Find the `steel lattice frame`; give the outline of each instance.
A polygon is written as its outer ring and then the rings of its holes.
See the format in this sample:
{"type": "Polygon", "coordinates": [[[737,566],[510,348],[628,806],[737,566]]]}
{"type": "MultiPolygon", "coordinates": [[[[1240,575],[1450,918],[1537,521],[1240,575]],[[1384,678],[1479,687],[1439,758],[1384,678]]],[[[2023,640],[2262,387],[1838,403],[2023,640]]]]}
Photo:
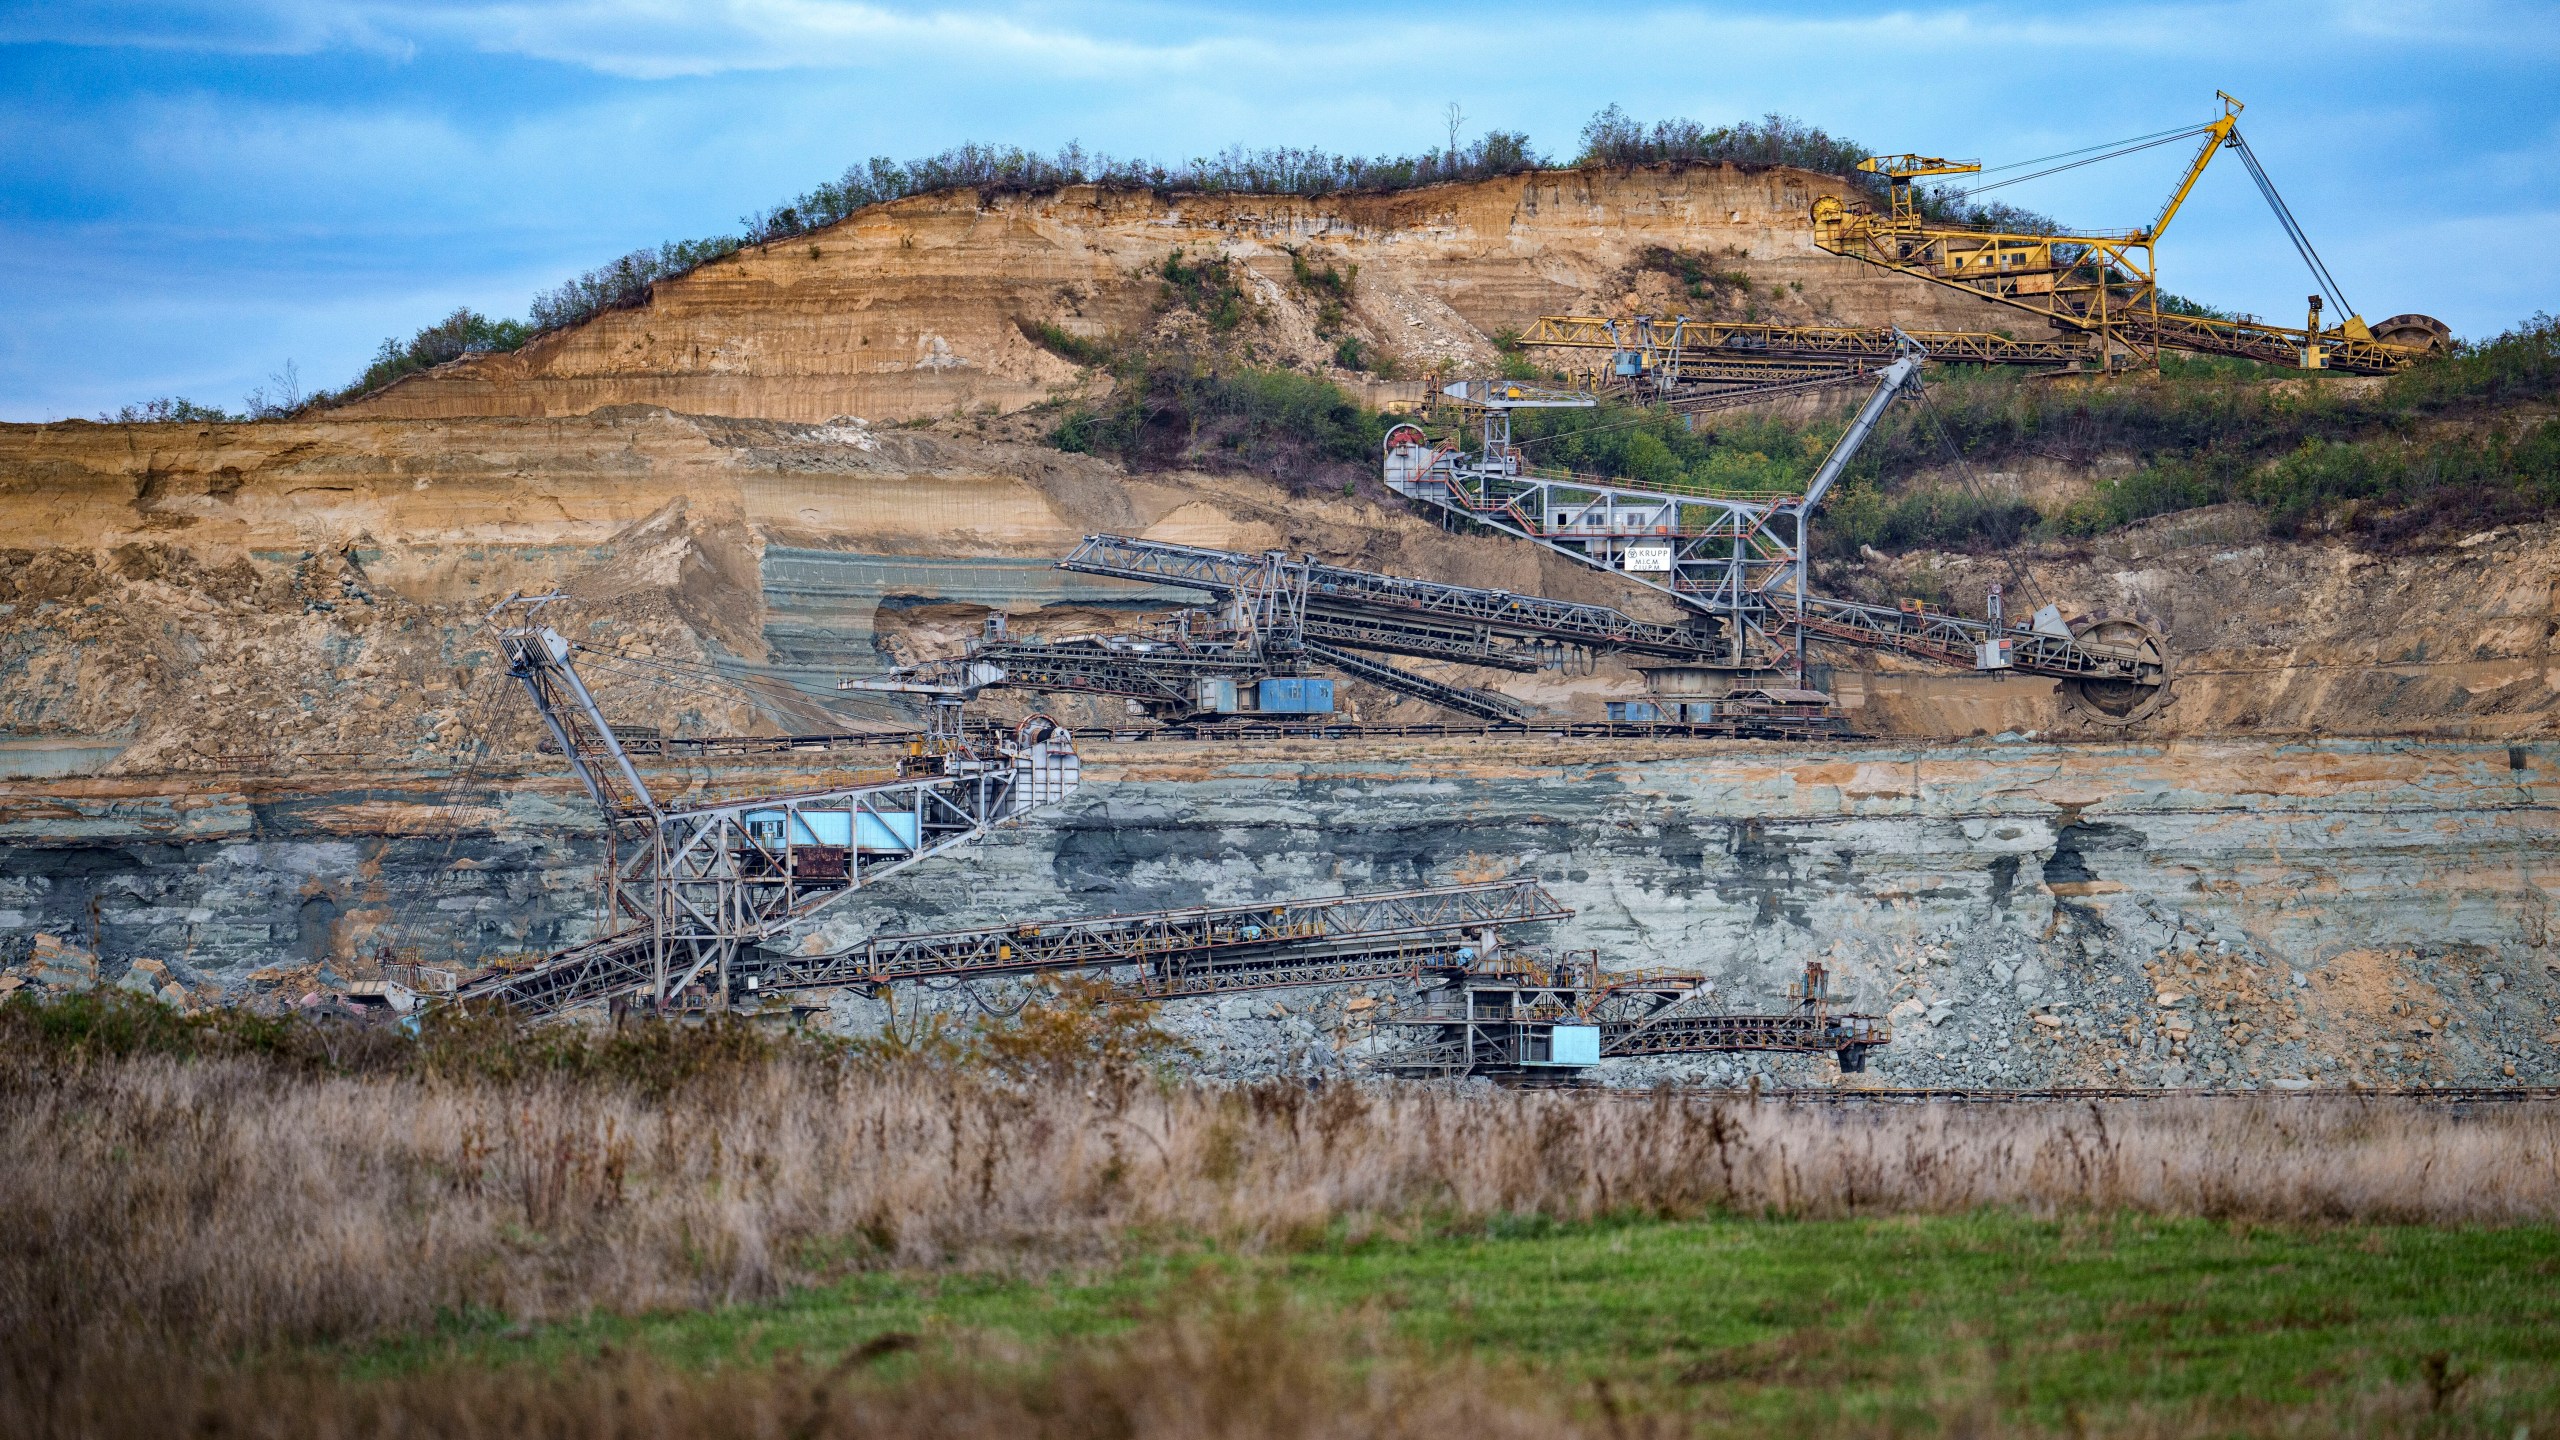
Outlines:
{"type": "MultiPolygon", "coordinates": [[[[1106,972],[1132,996],[1161,999],[1293,986],[1395,981],[1460,970],[1476,956],[1468,947],[1497,947],[1504,928],[1563,920],[1572,914],[1534,881],[1514,880],[1365,895],[1026,922],[952,931],[875,937],[842,950],[812,956],[748,947],[734,955],[731,980],[774,992],[945,979],[976,980],[1070,971],[1106,972]]],[[[645,988],[651,976],[645,946],[616,946],[608,939],[565,953],[537,970],[489,979],[465,992],[470,997],[498,999],[529,1013],[547,1013],[645,988]]]]}
{"type": "Polygon", "coordinates": [[[1672,972],[1610,973],[1588,958],[1552,969],[1482,970],[1456,977],[1379,1016],[1373,1024],[1400,1037],[1379,1064],[1404,1075],[1532,1075],[1554,1066],[1554,1031],[1559,1025],[1594,1027],[1601,1059],[1749,1050],[1836,1055],[1845,1071],[1862,1069],[1866,1053],[1891,1041],[1890,1026],[1876,1017],[1837,1011],[1822,968],[1809,965],[1792,1010],[1774,1013],[1705,1013],[1701,1007],[1714,996],[1712,983],[1703,975],[1672,972]]]}
{"type": "MultiPolygon", "coordinates": [[[[2349,334],[2349,323],[2325,331],[2164,313],[2156,280],[2156,241],[2186,201],[2214,154],[2225,148],[2237,151],[2275,202],[2271,186],[2236,125],[2241,103],[2224,93],[2225,114],[2192,131],[2203,140],[2180,183],[2151,224],[2141,229],[2073,234],[2008,232],[1942,223],[1926,216],[1914,180],[1979,171],[1978,165],[1911,155],[1870,157],[1859,168],[1888,178],[1886,214],[1828,196],[1816,200],[1810,217],[1815,247],[2001,303],[2091,337],[2102,352],[2113,348],[2155,363],[2163,349],[2242,356],[2274,363],[2373,374],[2390,374],[2427,358],[2428,350],[2349,334]]],[[[2291,228],[2292,221],[2277,201],[2278,216],[2291,228]]]]}
{"type": "Polygon", "coordinates": [[[1521,337],[1521,345],[1634,353],[1645,373],[1694,382],[1711,378],[1715,366],[1748,363],[1748,358],[1830,361],[1836,374],[1865,362],[1880,366],[1901,354],[1897,333],[1919,343],[1936,359],[1977,364],[2060,366],[2090,357],[2087,340],[2020,340],[1994,333],[1949,331],[1898,331],[1893,327],[1827,327],[1728,322],[1687,317],[1638,317],[1630,322],[1587,316],[1540,316],[1521,337]]]}
{"type": "Polygon", "coordinates": [[[1476,401],[1489,416],[1483,454],[1471,459],[1447,448],[1412,444],[1389,448],[1386,481],[1397,492],[1659,590],[1732,624],[1723,663],[1750,669],[1783,663],[1790,649],[1800,669],[1805,639],[1823,639],[1976,666],[1986,641],[2008,641],[2005,669],[2066,679],[2120,679],[2151,683],[2166,679],[2167,657],[2154,647],[2128,647],[2079,641],[2051,615],[2023,624],[1999,624],[1920,609],[1870,605],[1806,593],[1802,552],[1809,512],[1884,406],[1917,372],[1890,368],[1804,496],[1738,497],[1667,491],[1588,478],[1538,475],[1519,460],[1499,397],[1476,401]],[[1627,555],[1638,546],[1668,548],[1669,568],[1660,582],[1625,570],[1627,555]]]}
{"type": "Polygon", "coordinates": [[[1331,645],[1309,642],[1304,645],[1305,655],[1351,677],[1420,698],[1450,709],[1495,721],[1514,721],[1528,714],[1527,707],[1496,692],[1446,684],[1331,645]]]}
{"type": "Polygon", "coordinates": [[[1480,630],[1469,631],[1396,617],[1310,611],[1301,633],[1310,642],[1527,673],[1553,668],[1560,655],[1555,647],[1533,643],[1513,643],[1480,630]]]}
{"type": "Polygon", "coordinates": [[[1003,684],[1021,689],[1111,694],[1159,704],[1189,707],[1198,680],[1267,671],[1275,661],[1257,641],[1207,641],[1187,645],[1153,644],[1143,648],[1079,640],[1055,643],[1011,642],[973,645],[966,656],[941,666],[989,666],[1001,672],[1003,684]]]}
{"type": "Polygon", "coordinates": [[[718,994],[728,994],[740,953],[809,921],[821,909],[886,875],[948,852],[1037,806],[1062,800],[1078,783],[1071,752],[1040,761],[960,762],[959,772],[783,797],[761,798],[664,813],[647,842],[622,859],[620,888],[650,900],[640,922],[554,956],[532,970],[486,974],[461,989],[463,999],[495,999],[518,1008],[546,1013],[622,994],[645,993],[661,1003],[709,971],[718,994]],[[818,844],[814,837],[838,815],[869,844],[818,844]]]}
{"type": "Polygon", "coordinates": [[[992,757],[964,748],[930,758],[933,773],[797,795],[745,799],[670,810],[657,804],[569,659],[573,646],[537,618],[558,596],[510,597],[490,613],[512,676],[523,684],[549,732],[607,821],[605,934],[525,970],[500,970],[474,978],[459,994],[543,1011],[641,991],[662,1005],[708,970],[724,1000],[739,951],[803,923],[818,910],[882,876],[951,850],[996,825],[1068,796],[1080,783],[1080,763],[1064,731],[1026,732],[992,757]],[[511,610],[516,623],[497,624],[511,610]]]}
{"type": "Polygon", "coordinates": [[[1711,652],[1720,638],[1695,626],[1666,625],[1638,620],[1610,607],[1557,600],[1501,590],[1447,584],[1318,563],[1308,559],[1289,560],[1109,535],[1092,535],[1058,565],[1060,569],[1191,588],[1222,597],[1252,583],[1265,567],[1277,564],[1304,589],[1311,624],[1317,615],[1343,616],[1344,623],[1426,623],[1459,627],[1454,633],[1572,644],[1592,649],[1692,658],[1711,652]]]}
{"type": "MultiPolygon", "coordinates": [[[[1188,710],[1197,705],[1200,681],[1300,675],[1313,663],[1480,719],[1513,720],[1526,711],[1498,693],[1443,682],[1351,651],[1373,651],[1526,672],[1548,667],[1556,658],[1553,650],[1518,631],[1405,607],[1361,606],[1316,596],[1309,565],[1284,561],[1276,552],[1261,557],[1092,536],[1061,567],[1141,579],[1144,564],[1161,565],[1169,582],[1208,592],[1220,602],[1215,612],[1188,612],[1158,640],[1083,638],[1052,643],[989,638],[972,643],[964,654],[906,668],[892,684],[901,689],[944,687],[956,692],[993,686],[1120,695],[1158,707],[1188,710]],[[1114,546],[1143,559],[1091,559],[1114,546]]],[[[876,688],[880,682],[859,678],[842,682],[845,689],[876,688]]]]}
{"type": "Polygon", "coordinates": [[[877,937],[839,953],[818,957],[762,956],[758,975],[775,988],[804,988],[926,979],[994,977],[1063,970],[1130,970],[1130,983],[1151,994],[1170,995],[1360,978],[1327,970],[1297,979],[1276,979],[1292,967],[1449,953],[1452,945],[1483,930],[1560,920],[1572,914],[1534,881],[1513,880],[1373,894],[1027,922],[936,933],[877,937]]]}

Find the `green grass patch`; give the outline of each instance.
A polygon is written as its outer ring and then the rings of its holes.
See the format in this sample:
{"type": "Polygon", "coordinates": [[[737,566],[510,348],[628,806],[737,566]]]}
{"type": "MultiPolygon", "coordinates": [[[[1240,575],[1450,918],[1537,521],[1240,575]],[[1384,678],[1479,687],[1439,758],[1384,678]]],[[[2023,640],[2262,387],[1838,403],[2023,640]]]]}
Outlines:
{"type": "Polygon", "coordinates": [[[1259,313],[1245,294],[1237,262],[1221,253],[1187,261],[1177,246],[1158,267],[1163,305],[1189,309],[1214,333],[1231,332],[1259,313]]]}
{"type": "Polygon", "coordinates": [[[1524,1228],[1405,1241],[1330,1242],[1296,1253],[1247,1255],[1213,1248],[1160,1248],[1108,1269],[1041,1280],[965,1275],[863,1275],[774,1304],[640,1317],[601,1317],[514,1333],[489,1317],[345,1358],[354,1374],[381,1375],[457,1363],[557,1365],[608,1347],[641,1348],[686,1365],[766,1364],[791,1356],[822,1362],[890,1334],[993,1333],[1033,1347],[1113,1332],[1205,1290],[1284,1294],[1297,1306],[1372,1318],[1425,1351],[1511,1366],[1585,1390],[1598,1382],[1649,1407],[1758,1423],[1829,1428],[1863,1419],[1902,1420],[1974,1403],[2040,1426],[2138,1410],[2243,1407],[2256,1414],[2333,1403],[2344,1393],[2434,1385],[2447,1400],[2530,1414],[2560,1404],[2560,1231],[2393,1227],[2278,1228],[2104,1217],[2049,1221],[1985,1213],[1969,1217],[1807,1222],[1729,1219],[1524,1228]]]}
{"type": "Polygon", "coordinates": [[[1753,288],[1752,277],[1738,266],[1744,252],[1733,249],[1723,261],[1711,253],[1681,248],[1649,246],[1640,251],[1630,267],[1636,271],[1648,271],[1664,275],[1678,287],[1682,295],[1710,310],[1729,299],[1750,300],[1753,288]]]}
{"type": "Polygon", "coordinates": [[[1017,320],[1018,330],[1035,345],[1076,365],[1090,367],[1109,367],[1120,358],[1119,350],[1108,341],[1074,335],[1053,323],[1025,320],[1017,320]]]}
{"type": "Polygon", "coordinates": [[[1722,417],[1718,423],[1692,425],[1683,417],[1649,407],[1605,401],[1593,409],[1527,410],[1514,414],[1514,434],[1535,464],[1634,482],[1663,489],[1731,493],[1801,493],[1846,424],[1838,418],[1808,423],[1757,415],[1722,417]]]}
{"type": "Polygon", "coordinates": [[[1134,356],[1115,372],[1119,384],[1108,400],[1068,407],[1051,439],[1063,451],[1109,455],[1140,469],[1206,464],[1256,470],[1293,485],[1330,486],[1371,474],[1388,424],[1381,413],[1364,408],[1324,377],[1174,354],[1134,356]]]}
{"type": "MultiPolygon", "coordinates": [[[[2236,359],[2170,357],[2157,375],[2056,383],[1998,370],[1933,373],[1925,404],[1894,406],[1828,499],[1814,529],[1818,550],[1837,559],[1868,545],[1886,551],[1999,549],[2032,538],[2090,536],[2171,512],[2238,501],[2260,508],[2278,536],[2344,531],[2382,539],[2547,517],[2560,502],[2560,421],[2502,409],[2560,398],[2560,320],[2541,315],[2512,331],[2371,386],[2236,359]],[[1969,489],[1911,484],[1913,474],[2046,461],[2084,467],[2110,455],[2132,455],[2139,465],[2054,513],[1969,489]]],[[[1843,420],[1744,416],[1687,421],[1639,407],[1607,403],[1595,409],[1522,413],[1514,427],[1535,462],[1665,489],[1755,493],[1800,493],[1841,432],[1843,420]]],[[[1513,335],[1496,336],[1506,377],[1538,378],[1513,335]]]]}

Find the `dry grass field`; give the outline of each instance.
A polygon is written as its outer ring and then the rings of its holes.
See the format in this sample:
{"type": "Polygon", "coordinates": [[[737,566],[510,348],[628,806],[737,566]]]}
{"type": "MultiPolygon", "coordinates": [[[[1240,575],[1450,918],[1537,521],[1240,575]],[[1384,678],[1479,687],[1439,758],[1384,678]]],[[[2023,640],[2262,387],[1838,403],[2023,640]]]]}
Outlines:
{"type": "MultiPolygon", "coordinates": [[[[1659,1095],[1469,1092],[1426,1086],[1211,1088],[1162,1083],[1136,1064],[1017,1063],[992,1072],[934,1057],[864,1055],[711,1037],[616,1060],[587,1042],[505,1041],[463,1065],[277,1045],[110,1043],[19,1027],[0,1034],[0,1217],[0,1432],[16,1435],[132,1434],[983,1435],[1689,1433],[1734,1419],[1613,1392],[1606,1367],[1565,1388],[1531,1383],[1498,1346],[1434,1346],[1379,1318],[1356,1287],[1318,1305],[1256,1281],[1163,1285],[1112,1323],[1036,1344],[995,1331],[874,1334],[836,1355],[694,1365],[647,1346],[580,1351],[571,1363],[408,1362],[355,1374],[343,1358],[463,1323],[521,1335],[593,1319],[773,1305],[856,1276],[987,1277],[1029,1287],[1184,1249],[1230,1257],[1422,1253],[1451,1236],[1718,1223],[1797,1225],[1993,1215],[2012,1225],[2130,1218],[2299,1234],[2388,1225],[2513,1238],[2547,1276],[2560,1199],[2560,1108],[2276,1096],[2035,1106],[1821,1107],[1659,1095]]],[[[2522,1399],[2420,1357],[2242,1427],[2247,1432],[2493,1433],[2522,1399]]],[[[1903,1419],[1924,1432],[2027,1433],[2043,1424],[1992,1390],[1932,1387],[1903,1419]]],[[[2104,1434],[2233,1434],[2226,1409],[2188,1402],[2116,1407],[2104,1434]]],[[[1870,1432],[1853,1408],[1820,1429],[1870,1432]]]]}

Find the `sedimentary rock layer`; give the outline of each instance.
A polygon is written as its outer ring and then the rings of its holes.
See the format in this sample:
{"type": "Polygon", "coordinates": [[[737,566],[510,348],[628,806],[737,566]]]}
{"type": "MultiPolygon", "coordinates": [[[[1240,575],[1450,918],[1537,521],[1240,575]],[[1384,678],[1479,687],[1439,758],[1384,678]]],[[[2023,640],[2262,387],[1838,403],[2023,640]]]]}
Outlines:
{"type": "MultiPolygon", "coordinates": [[[[2560,1080],[2560,964],[2550,943],[2560,868],[2560,753],[2551,746],[2401,743],[1784,747],[1646,743],[1603,756],[1560,745],[1470,742],[1092,747],[1087,788],[1068,804],[848,900],[817,926],[821,944],[889,930],[1534,875],[1580,914],[1542,944],[1598,951],[1609,965],[1702,968],[1735,1009],[1774,1008],[1804,960],[1825,959],[1859,1007],[1892,1017],[1898,1035],[1877,1073],[1892,1083],[2273,1083],[2279,1079],[2560,1080]]],[[[529,778],[465,788],[315,783],[175,796],[134,781],[20,783],[0,793],[0,943],[44,929],[98,939],[110,971],[147,954],[196,979],[234,980],[263,964],[340,962],[388,947],[448,960],[566,945],[593,923],[594,823],[563,780],[529,778]]],[[[1346,992],[1281,992],[1174,1007],[1220,1074],[1339,1069],[1346,992]]],[[[1764,1060],[1613,1065],[1620,1082],[1767,1068],[1810,1079],[1822,1065],[1764,1060]]],[[[663,782],[725,793],[809,784],[808,774],[691,771],[663,782]]],[[[878,1024],[881,1010],[850,995],[837,1008],[846,1025],[878,1024]]]]}
{"type": "Polygon", "coordinates": [[[1333,324],[1423,370],[1439,360],[1490,363],[1492,336],[1550,313],[1638,303],[1648,311],[1696,311],[1699,301],[1627,270],[1647,246],[1690,250],[1751,278],[1753,298],[1732,300],[1750,318],[2043,333],[2027,314],[1815,250],[1807,217],[1814,196],[1839,193],[1839,180],[1778,166],[1545,172],[1381,196],[1157,195],[1080,186],[1045,194],[946,193],[880,204],[810,236],[748,249],[656,287],[650,303],[540,338],[519,352],[471,357],[400,382],[338,413],[369,418],[577,415],[635,402],[702,414],[812,421],[857,414],[877,422],[1033,404],[1077,378],[1077,368],[1029,339],[1025,327],[1046,324],[1085,338],[1144,332],[1161,292],[1154,273],[1175,250],[1236,256],[1249,268],[1262,343],[1274,352],[1306,348],[1315,301],[1292,288],[1292,249],[1319,265],[1359,266],[1348,313],[1333,324]]]}
{"type": "MultiPolygon", "coordinates": [[[[1294,495],[1254,477],[1129,473],[1091,456],[914,430],[704,419],[641,409],[573,420],[0,427],[0,774],[185,771],[359,763],[386,772],[435,764],[489,737],[503,754],[526,754],[536,731],[521,707],[500,702],[482,614],[508,592],[566,591],[573,634],[657,662],[703,663],[754,685],[696,685],[602,673],[619,719],[700,733],[828,728],[889,718],[876,709],[829,716],[834,677],[954,647],[992,611],[1053,633],[1112,626],[1182,597],[1044,568],[1084,533],[1109,531],[1252,551],[1274,545],[1374,569],[1622,605],[1666,618],[1659,597],[1513,540],[1444,533],[1419,514],[1361,497],[1294,495]]],[[[2507,529],[2428,551],[2383,557],[2348,543],[2276,543],[2243,508],[2169,517],[2092,542],[2009,557],[1909,559],[1865,577],[1881,595],[1924,582],[1965,599],[1989,586],[2147,614],[2164,626],[2182,666],[2177,701],[2145,734],[2416,734],[2486,738],[2546,736],[2560,707],[2560,526],[2507,529]]],[[[1843,652],[1823,658],[1864,680],[1842,688],[1860,730],[1913,736],[2051,732],[2065,724],[2050,682],[1941,673],[1843,652]]],[[[1642,677],[1612,662],[1593,671],[1480,677],[1557,716],[1597,720],[1606,700],[1643,694],[1642,677]]],[[[1367,720],[1446,719],[1418,703],[1353,692],[1367,720]]]]}

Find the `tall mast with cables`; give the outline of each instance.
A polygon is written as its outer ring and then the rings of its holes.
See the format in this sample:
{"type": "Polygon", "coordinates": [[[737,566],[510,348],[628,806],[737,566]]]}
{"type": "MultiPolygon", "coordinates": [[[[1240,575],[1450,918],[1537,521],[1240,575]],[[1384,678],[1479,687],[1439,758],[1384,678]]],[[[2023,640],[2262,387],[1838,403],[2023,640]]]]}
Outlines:
{"type": "Polygon", "coordinates": [[[1869,157],[1858,168],[1885,179],[1888,199],[1881,215],[1864,203],[1827,195],[1815,200],[1811,214],[1817,247],[1961,290],[2039,316],[2062,330],[2088,335],[2103,363],[2157,363],[2163,350],[2183,350],[2366,373],[2387,373],[2414,363],[2444,344],[2444,326],[2422,315],[2396,316],[2377,333],[2353,308],[2238,128],[2242,102],[2218,91],[2223,112],[2210,121],[1995,167],[1910,154],[1869,157]],[[2161,309],[2156,245],[2187,203],[2217,151],[2236,151],[2289,239],[2342,319],[2325,331],[2316,319],[2301,329],[2161,309]],[[2034,231],[1955,221],[1955,206],[2011,186],[2187,140],[2199,141],[2193,157],[2148,225],[2123,231],[2034,231]],[[1923,192],[1916,182],[1950,176],[1995,176],[1964,188],[1923,192]]]}
{"type": "Polygon", "coordinates": [[[1811,594],[1807,585],[1809,517],[1897,397],[1917,393],[1922,354],[1905,336],[1905,353],[1876,376],[1877,387],[1801,495],[1746,494],[1658,486],[1530,468],[1509,441],[1508,408],[1592,406],[1591,395],[1509,382],[1461,382],[1446,389],[1448,399],[1501,415],[1484,423],[1484,449],[1474,457],[1428,443],[1409,425],[1386,438],[1382,470],[1389,489],[1477,525],[1533,541],[1565,557],[1650,587],[1723,622],[1732,646],[1723,663],[1736,670],[1776,668],[1791,658],[1801,687],[1808,639],[1848,644],[1980,669],[2054,677],[2083,716],[2108,727],[2136,723],[2167,704],[2171,659],[2158,632],[2131,617],[2097,615],[2073,624],[2050,604],[2024,621],[1967,619],[1917,604],[1883,606],[1811,594]]]}

